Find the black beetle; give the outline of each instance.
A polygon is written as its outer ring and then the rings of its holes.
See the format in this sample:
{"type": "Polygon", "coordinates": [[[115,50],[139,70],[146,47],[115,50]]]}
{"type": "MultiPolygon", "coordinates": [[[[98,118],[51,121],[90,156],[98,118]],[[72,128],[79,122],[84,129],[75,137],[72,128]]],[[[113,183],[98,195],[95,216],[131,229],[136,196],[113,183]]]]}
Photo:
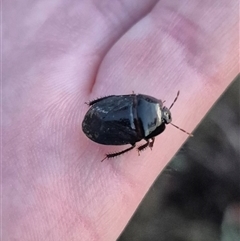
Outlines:
{"type": "Polygon", "coordinates": [[[168,108],[164,106],[162,101],[150,96],[141,94],[121,95],[112,95],[97,99],[86,103],[91,107],[86,114],[82,124],[82,129],[88,138],[97,143],[107,145],[119,145],[130,144],[132,146],[122,151],[110,154],[106,154],[106,156],[102,161],[107,158],[111,158],[120,155],[133,149],[138,141],[143,139],[147,142],[137,148],[139,152],[148,147],[152,148],[154,143],[154,138],[165,130],[166,124],[170,123],[177,128],[192,136],[191,134],[171,123],[172,120],[170,110],[176,101],[179,95],[179,90],[177,95],[170,107],[168,108]]]}

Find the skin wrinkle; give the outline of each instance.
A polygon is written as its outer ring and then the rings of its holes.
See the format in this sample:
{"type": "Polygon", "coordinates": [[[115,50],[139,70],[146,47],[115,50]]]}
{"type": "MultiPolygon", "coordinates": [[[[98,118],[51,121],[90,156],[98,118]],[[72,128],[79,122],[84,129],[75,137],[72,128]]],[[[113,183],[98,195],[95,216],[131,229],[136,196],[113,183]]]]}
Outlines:
{"type": "MultiPolygon", "coordinates": [[[[83,217],[77,210],[72,210],[70,213],[68,209],[67,211],[70,215],[69,220],[72,220],[72,217],[76,215],[75,220],[73,220],[70,224],[68,220],[67,221],[64,213],[62,216],[62,218],[61,216],[57,222],[56,220],[56,226],[55,226],[48,230],[50,234],[52,229],[53,232],[52,232],[54,235],[54,230],[60,226],[59,223],[59,221],[63,220],[63,223],[68,224],[65,226],[68,226],[68,229],[65,234],[62,234],[62,236],[68,234],[71,230],[76,228],[77,230],[77,227],[75,227],[75,224],[78,224],[81,228],[82,233],[83,231],[82,229],[83,227],[88,234],[87,236],[94,237],[94,240],[99,240],[99,234],[98,236],[97,232],[93,232],[94,228],[94,224],[90,221],[90,218],[83,217]],[[77,220],[77,222],[73,222],[76,220],[77,220]]],[[[52,240],[51,238],[50,240],[52,240]]]]}
{"type": "MultiPolygon", "coordinates": [[[[93,228],[94,226],[89,224],[92,222],[88,221],[87,220],[86,216],[84,219],[83,216],[76,210],[78,209],[73,209],[72,207],[68,205],[67,198],[65,201],[54,193],[54,191],[50,191],[49,189],[45,189],[44,193],[40,193],[35,195],[39,195],[40,198],[35,198],[36,200],[40,200],[41,202],[41,197],[46,196],[46,195],[49,196],[57,198],[57,200],[61,202],[61,207],[67,207],[63,213],[61,215],[55,222],[56,223],[52,225],[54,226],[48,227],[49,231],[47,232],[46,237],[50,236],[51,232],[54,232],[55,228],[57,228],[58,225],[60,220],[65,220],[67,215],[65,214],[67,213],[71,213],[74,215],[70,215],[71,217],[75,215],[77,218],[78,216],[80,221],[81,219],[81,223],[85,223],[84,226],[84,227],[89,226],[88,230],[90,234],[91,232],[89,230],[94,230],[93,228]],[[82,219],[79,218],[82,217],[82,219]],[[85,224],[87,223],[88,225],[85,224]]],[[[40,205],[40,207],[44,208],[47,206],[43,205],[44,206],[40,205]]],[[[32,212],[28,211],[29,215],[32,215],[32,212]]],[[[70,225],[67,220],[66,223],[70,226],[70,225]]],[[[39,190],[41,190],[40,188],[39,190]]],[[[70,229],[70,227],[68,228],[70,229]]],[[[45,211],[44,212],[45,214],[45,211]]],[[[79,224],[80,226],[80,223],[79,224]]],[[[74,225],[73,226],[74,228],[74,225]]]]}
{"type": "MultiPolygon", "coordinates": [[[[52,130],[51,131],[47,137],[38,138],[36,142],[40,143],[44,140],[56,134],[62,130],[62,127],[66,126],[67,122],[69,126],[70,122],[64,119],[69,118],[73,121],[77,121],[75,120],[77,119],[73,117],[78,113],[76,111],[72,111],[68,109],[67,111],[65,110],[67,107],[71,106],[73,110],[77,110],[77,101],[76,102],[76,107],[75,107],[70,103],[75,103],[73,100],[68,103],[63,99],[64,95],[57,101],[53,102],[42,111],[38,113],[32,118],[30,122],[26,123],[23,120],[22,124],[22,128],[20,129],[23,129],[25,133],[29,133],[30,128],[35,125],[35,127],[38,121],[39,123],[38,125],[40,128],[36,130],[42,130],[43,122],[43,121],[48,124],[47,125],[51,125],[51,128],[47,126],[46,127],[46,129],[52,130]],[[61,123],[59,123],[57,127],[56,125],[55,119],[54,117],[58,115],[59,115],[59,111],[65,114],[63,119],[60,119],[61,123]],[[65,109],[62,109],[61,107],[64,103],[65,109]],[[39,119],[42,115],[43,119],[39,119]],[[56,106],[56,103],[58,103],[58,106],[56,106]],[[44,116],[43,113],[47,113],[44,116]],[[67,116],[66,113],[70,113],[67,116]],[[63,123],[65,121],[66,124],[63,123]]],[[[22,138],[22,132],[15,134],[14,140],[17,136],[22,138]]],[[[13,138],[7,141],[6,145],[13,141],[13,138]]],[[[64,96],[68,99],[74,97],[68,96],[64,96]]],[[[21,150],[20,146],[17,150],[21,150]]],[[[74,126],[74,124],[71,124],[70,126],[74,126]]],[[[25,148],[23,145],[22,149],[25,148]]],[[[31,133],[32,135],[36,133],[31,133]]],[[[28,138],[31,139],[32,141],[32,138],[28,138]]]]}
{"type": "MultiPolygon", "coordinates": [[[[93,78],[90,85],[88,92],[90,94],[94,92],[94,86],[97,79],[98,72],[102,62],[107,54],[120,38],[138,21],[139,21],[140,15],[142,18],[143,13],[143,11],[141,15],[139,11],[139,16],[137,16],[134,18],[129,17],[129,21],[126,22],[126,26],[122,28],[121,33],[120,35],[118,32],[118,34],[114,40],[110,43],[108,44],[108,48],[106,49],[104,54],[102,55],[102,59],[98,64],[96,71],[96,75],[93,78]]],[[[106,11],[104,7],[105,5],[106,7],[107,3],[112,3],[112,1],[110,0],[106,0],[104,5],[102,2],[98,1],[94,1],[94,4],[95,6],[102,15],[105,19],[106,18],[106,14],[109,15],[109,12],[107,12],[106,11]]],[[[157,0],[151,0],[153,1],[149,1],[149,5],[148,10],[146,9],[145,8],[144,15],[151,11],[151,10],[155,4],[156,4],[157,0]]],[[[124,7],[127,9],[126,3],[124,6],[124,0],[121,0],[120,3],[122,3],[123,9],[124,7]]],[[[127,16],[131,16],[130,12],[129,10],[127,16]]],[[[112,7],[110,7],[108,4],[108,8],[111,8],[111,10],[110,12],[112,12],[112,7]]],[[[120,23],[120,21],[116,21],[116,22],[115,25],[117,25],[116,23],[120,23]]],[[[114,11],[116,7],[113,4],[114,10],[113,8],[114,11]]],[[[125,14],[123,19],[125,23],[125,14]]],[[[122,20],[121,24],[124,22],[122,20]]],[[[111,26],[114,27],[116,27],[115,26],[111,26]]]]}
{"type": "MultiPolygon", "coordinates": [[[[117,1],[118,6],[115,6],[114,2],[113,2],[110,0],[106,0],[102,1],[94,1],[94,5],[99,13],[101,14],[107,25],[111,25],[111,28],[116,26],[120,21],[121,23],[121,16],[114,14],[118,12],[116,11],[118,8],[119,7],[124,7],[119,3],[122,1],[117,1]]],[[[129,14],[128,14],[123,17],[127,18],[125,17],[129,18],[129,14]]]]}
{"type": "Polygon", "coordinates": [[[184,58],[191,67],[197,70],[197,73],[203,74],[210,77],[212,75],[210,71],[213,69],[213,62],[211,52],[205,52],[206,41],[204,41],[205,37],[207,40],[207,33],[197,24],[179,13],[177,13],[175,9],[166,8],[161,11],[163,12],[161,20],[163,20],[161,26],[160,25],[161,30],[174,39],[185,49],[187,54],[185,58],[184,58]],[[169,19],[172,13],[174,15],[174,19],[169,19]],[[207,61],[208,65],[205,65],[207,61]]]}
{"type": "MultiPolygon", "coordinates": [[[[101,240],[100,235],[99,237],[98,233],[93,231],[94,229],[95,224],[91,224],[93,223],[89,221],[87,221],[83,219],[80,223],[84,224],[83,225],[83,226],[87,232],[88,235],[85,235],[87,239],[95,241],[101,240]]],[[[65,241],[67,236],[68,238],[69,236],[69,240],[70,239],[73,232],[73,229],[76,229],[77,236],[76,239],[78,239],[80,238],[84,240],[84,237],[79,237],[79,229],[77,225],[75,228],[74,224],[77,224],[79,219],[76,219],[72,226],[71,225],[71,229],[69,226],[68,233],[67,231],[65,235],[63,233],[61,241],[62,240],[65,241]]],[[[82,224],[81,226],[79,225],[81,228],[81,232],[82,230],[82,224]]]]}
{"type": "MultiPolygon", "coordinates": [[[[140,195],[138,191],[137,191],[140,186],[134,180],[134,176],[130,175],[127,172],[120,168],[116,168],[116,164],[115,166],[113,162],[108,166],[110,166],[113,173],[115,173],[115,178],[110,178],[111,180],[115,180],[115,182],[117,178],[119,184],[128,184],[126,185],[128,186],[124,185],[125,190],[128,189],[129,189],[129,193],[131,193],[131,196],[127,195],[122,189],[118,189],[118,197],[121,199],[117,199],[118,205],[121,204],[126,204],[128,207],[131,202],[132,198],[140,195]]],[[[108,229],[110,229],[114,228],[114,224],[109,220],[109,223],[105,225],[107,225],[108,229]]],[[[103,235],[100,237],[104,237],[106,235],[104,230],[98,230],[98,233],[103,235]]],[[[120,219],[122,215],[124,210],[123,211],[124,205],[120,213],[117,214],[118,219],[120,219]]],[[[137,205],[135,208],[136,209],[137,205]]]]}
{"type": "MultiPolygon", "coordinates": [[[[179,43],[179,44],[186,49],[187,56],[182,56],[183,60],[189,59],[187,63],[198,71],[203,73],[207,70],[212,68],[207,66],[206,70],[206,65],[204,61],[210,62],[211,57],[201,56],[203,54],[197,55],[198,53],[204,52],[203,45],[199,43],[197,37],[192,36],[201,36],[196,31],[197,25],[190,21],[187,22],[182,16],[177,16],[175,17],[176,21],[168,18],[172,15],[164,12],[164,10],[162,15],[161,13],[161,19],[164,19],[164,15],[166,19],[164,23],[160,25],[162,26],[156,25],[161,31],[163,31],[165,36],[161,37],[161,39],[167,41],[169,35],[179,43]],[[171,25],[169,21],[174,22],[178,23],[171,25]],[[183,30],[185,29],[192,29],[189,31],[183,30]],[[184,34],[181,33],[184,32],[184,34]]],[[[141,62],[148,65],[152,68],[156,65],[156,67],[159,65],[157,56],[154,61],[151,57],[149,60],[150,53],[152,48],[156,52],[157,43],[153,40],[149,40],[152,38],[154,39],[156,35],[160,35],[159,29],[158,31],[156,28],[156,32],[153,32],[147,36],[145,38],[141,39],[139,43],[135,41],[130,41],[129,46],[127,46],[127,49],[131,49],[131,45],[146,45],[143,43],[151,43],[151,49],[149,45],[148,45],[145,52],[143,56],[140,55],[137,59],[137,63],[133,68],[142,68],[141,62]],[[142,59],[143,61],[139,61],[142,59]]],[[[153,18],[159,18],[159,15],[148,16],[152,17],[154,23],[160,22],[153,18]]],[[[162,48],[159,46],[159,50],[162,48]]],[[[176,16],[176,14],[178,13],[174,12],[176,16]]],[[[129,62],[133,59],[130,59],[129,62]]]]}
{"type": "MultiPolygon", "coordinates": [[[[79,213],[75,210],[72,210],[70,213],[69,210],[65,211],[71,214],[69,220],[73,221],[70,224],[68,220],[66,220],[66,215],[64,214],[56,221],[56,225],[50,229],[49,230],[48,235],[46,235],[47,238],[49,236],[50,239],[48,240],[52,240],[51,232],[52,234],[56,233],[53,231],[56,230],[61,222],[59,221],[64,221],[61,223],[67,224],[63,226],[68,226],[66,232],[61,235],[63,237],[69,234],[73,229],[77,229],[78,228],[74,225],[77,224],[81,227],[81,231],[83,232],[82,228],[84,228],[84,232],[85,231],[89,234],[86,236],[93,238],[93,240],[99,240],[99,237],[97,233],[93,232],[94,228],[94,224],[88,219],[85,216],[85,218],[79,213]],[[72,218],[72,216],[76,216],[74,221],[72,218]],[[79,215],[76,215],[77,214],[79,215]]],[[[64,240],[66,239],[61,239],[64,240]]]]}

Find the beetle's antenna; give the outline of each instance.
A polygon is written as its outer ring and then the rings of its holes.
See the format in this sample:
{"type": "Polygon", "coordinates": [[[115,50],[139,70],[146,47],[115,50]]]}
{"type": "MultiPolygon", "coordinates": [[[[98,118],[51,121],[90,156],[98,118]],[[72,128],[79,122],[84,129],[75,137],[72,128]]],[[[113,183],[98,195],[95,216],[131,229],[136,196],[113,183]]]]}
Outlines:
{"type": "Polygon", "coordinates": [[[177,126],[172,123],[169,123],[172,125],[176,128],[187,134],[192,137],[193,137],[193,134],[190,133],[184,130],[177,126]]]}
{"type": "Polygon", "coordinates": [[[170,107],[169,106],[169,110],[170,110],[178,98],[178,97],[180,93],[180,90],[179,92],[178,90],[177,95],[174,100],[170,107]]]}

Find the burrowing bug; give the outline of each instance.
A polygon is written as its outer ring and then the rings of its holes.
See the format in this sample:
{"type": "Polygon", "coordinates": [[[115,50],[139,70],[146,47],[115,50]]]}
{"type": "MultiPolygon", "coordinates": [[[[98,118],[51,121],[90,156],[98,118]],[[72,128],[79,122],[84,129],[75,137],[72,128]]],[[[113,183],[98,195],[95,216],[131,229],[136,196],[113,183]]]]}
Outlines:
{"type": "Polygon", "coordinates": [[[191,136],[191,134],[171,123],[172,119],[170,110],[176,101],[179,95],[179,90],[173,102],[169,108],[163,106],[163,102],[151,96],[141,94],[121,95],[112,95],[88,102],[90,108],[86,114],[82,124],[82,129],[88,138],[97,143],[105,145],[121,145],[130,144],[132,146],[122,151],[110,154],[106,154],[105,158],[102,161],[108,158],[115,157],[131,150],[137,145],[135,143],[143,139],[147,142],[137,148],[139,152],[148,147],[152,148],[154,143],[154,138],[165,130],[167,124],[171,124],[177,128],[191,136]]]}

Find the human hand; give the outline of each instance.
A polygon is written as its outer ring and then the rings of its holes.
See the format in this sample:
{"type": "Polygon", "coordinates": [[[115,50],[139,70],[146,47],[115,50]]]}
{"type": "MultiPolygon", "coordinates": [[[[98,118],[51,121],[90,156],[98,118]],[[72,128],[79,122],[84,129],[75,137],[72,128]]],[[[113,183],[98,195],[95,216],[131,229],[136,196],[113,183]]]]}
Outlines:
{"type": "Polygon", "coordinates": [[[238,10],[236,1],[162,1],[103,1],[60,1],[54,2],[30,1],[24,0],[14,6],[10,1],[4,3],[3,20],[5,27],[3,34],[3,162],[2,170],[3,182],[3,240],[116,240],[145,194],[157,176],[187,138],[186,134],[170,126],[157,137],[152,152],[148,149],[138,156],[137,151],[132,151],[116,159],[101,161],[105,153],[124,149],[120,147],[102,146],[90,141],[81,131],[81,123],[88,108],[84,102],[103,96],[114,94],[144,93],[166,101],[164,105],[169,106],[180,89],[180,97],[172,109],[173,123],[189,131],[193,130],[209,109],[238,73],[238,37],[237,33],[238,21],[238,10]]]}

